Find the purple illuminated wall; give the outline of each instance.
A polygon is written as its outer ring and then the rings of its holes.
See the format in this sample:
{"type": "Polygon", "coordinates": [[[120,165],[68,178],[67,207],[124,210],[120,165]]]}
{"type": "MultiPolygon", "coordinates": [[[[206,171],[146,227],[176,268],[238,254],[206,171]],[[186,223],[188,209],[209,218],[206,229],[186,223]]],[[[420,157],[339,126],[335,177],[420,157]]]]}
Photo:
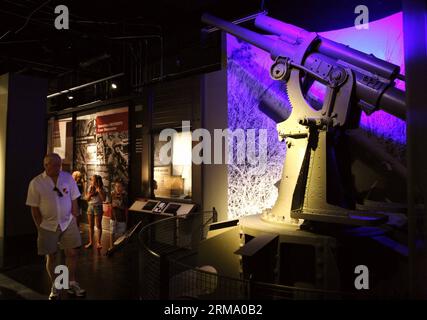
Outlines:
{"type": "Polygon", "coordinates": [[[271,81],[266,70],[269,64],[264,64],[258,59],[263,58],[264,52],[245,43],[239,42],[233,37],[228,37],[227,43],[228,51],[228,125],[231,130],[241,129],[264,128],[268,130],[267,171],[262,172],[249,165],[229,164],[228,169],[228,218],[237,218],[244,215],[259,213],[263,209],[273,205],[277,197],[277,189],[273,186],[280,178],[285,152],[285,146],[278,141],[275,122],[258,110],[258,102],[263,95],[268,94],[276,97],[276,101],[286,108],[290,108],[288,101],[279,88],[279,83],[271,81]]]}
{"type": "MultiPolygon", "coordinates": [[[[332,40],[346,44],[361,51],[374,54],[378,58],[391,62],[401,67],[401,74],[405,73],[403,50],[403,36],[402,13],[398,13],[377,21],[369,23],[369,30],[357,30],[354,28],[349,28],[321,33],[321,35],[332,40]]],[[[389,150],[401,158],[404,156],[401,154],[403,145],[406,143],[406,127],[405,122],[382,111],[378,111],[370,116],[366,116],[363,112],[360,124],[362,128],[389,143],[389,150]],[[394,143],[396,150],[392,149],[394,143]]],[[[404,82],[397,80],[397,87],[404,90],[405,89],[404,82]]]]}
{"type": "MultiPolygon", "coordinates": [[[[272,95],[277,102],[282,104],[283,108],[290,108],[285,91],[278,82],[271,80],[269,76],[269,69],[272,62],[269,54],[232,36],[227,35],[228,75],[228,115],[229,127],[232,131],[236,129],[263,128],[268,129],[268,163],[266,172],[258,172],[249,165],[228,165],[228,215],[230,219],[246,215],[260,213],[263,209],[272,207],[277,197],[277,189],[274,185],[280,180],[285,153],[284,145],[278,141],[275,123],[258,110],[258,103],[262,96],[267,94],[272,95]]],[[[321,33],[320,35],[335,41],[340,42],[367,53],[371,53],[380,58],[401,66],[404,75],[403,52],[402,15],[399,13],[371,23],[368,30],[362,29],[349,28],[321,33]]],[[[373,137],[386,146],[388,151],[401,160],[404,159],[406,132],[405,122],[383,112],[379,111],[370,116],[362,115],[360,126],[373,137]]],[[[404,83],[397,83],[398,87],[404,89],[404,83]]]]}

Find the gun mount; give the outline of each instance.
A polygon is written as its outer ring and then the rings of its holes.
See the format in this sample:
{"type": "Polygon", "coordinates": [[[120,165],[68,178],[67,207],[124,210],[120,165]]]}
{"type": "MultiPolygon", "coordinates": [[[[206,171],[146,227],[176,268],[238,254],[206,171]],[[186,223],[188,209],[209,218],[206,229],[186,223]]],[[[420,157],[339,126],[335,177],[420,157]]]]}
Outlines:
{"type": "Polygon", "coordinates": [[[371,225],[385,222],[388,217],[380,212],[357,210],[356,201],[351,197],[352,192],[349,180],[350,168],[346,156],[348,149],[346,130],[358,127],[360,114],[363,109],[368,115],[380,109],[401,119],[405,119],[405,93],[395,87],[395,79],[404,80],[399,67],[395,65],[349,47],[321,37],[317,34],[277,20],[264,15],[256,18],[255,25],[266,32],[279,36],[274,39],[243,28],[208,14],[204,14],[201,21],[214,26],[254,45],[270,53],[273,63],[270,69],[270,75],[275,80],[286,82],[287,94],[292,107],[292,112],[288,118],[281,118],[272,105],[271,112],[275,117],[279,139],[286,143],[287,149],[278,198],[271,211],[262,218],[268,221],[290,222],[291,218],[356,225],[371,225]],[[324,98],[320,105],[311,105],[306,98],[307,89],[315,82],[321,83],[326,89],[324,98]]]}

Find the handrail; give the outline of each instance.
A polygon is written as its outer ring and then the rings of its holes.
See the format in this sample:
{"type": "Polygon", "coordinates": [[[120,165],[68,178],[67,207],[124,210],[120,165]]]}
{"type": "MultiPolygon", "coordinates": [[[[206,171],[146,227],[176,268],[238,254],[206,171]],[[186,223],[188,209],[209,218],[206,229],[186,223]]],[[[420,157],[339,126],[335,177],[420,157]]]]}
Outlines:
{"type": "MultiPolygon", "coordinates": [[[[273,291],[277,294],[284,293],[319,294],[326,295],[326,297],[338,297],[342,298],[347,297],[358,297],[357,293],[345,292],[346,291],[327,290],[315,288],[310,288],[296,287],[250,280],[248,279],[234,278],[229,276],[221,275],[216,273],[201,269],[198,267],[182,262],[168,255],[163,256],[160,252],[156,252],[155,249],[149,247],[149,244],[144,241],[144,237],[149,231],[153,230],[157,227],[178,219],[200,216],[203,217],[208,213],[214,213],[214,211],[203,211],[199,212],[191,213],[184,216],[174,216],[165,218],[161,220],[150,223],[142,228],[138,236],[138,240],[141,247],[144,250],[149,254],[157,259],[165,258],[172,266],[181,268],[184,270],[190,270],[196,274],[212,276],[222,283],[238,283],[248,290],[255,287],[261,289],[271,290],[271,297],[274,296],[273,291]]],[[[206,222],[202,222],[200,231],[206,226],[206,222]]],[[[364,294],[365,299],[369,297],[364,294]]]]}

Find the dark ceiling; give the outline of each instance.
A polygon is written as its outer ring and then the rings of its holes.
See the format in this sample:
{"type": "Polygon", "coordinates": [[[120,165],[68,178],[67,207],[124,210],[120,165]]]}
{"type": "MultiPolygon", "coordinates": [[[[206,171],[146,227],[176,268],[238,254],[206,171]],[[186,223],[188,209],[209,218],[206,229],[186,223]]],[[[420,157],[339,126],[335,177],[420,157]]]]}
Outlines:
{"type": "MultiPolygon", "coordinates": [[[[208,12],[227,20],[232,20],[265,10],[274,17],[310,30],[320,31],[350,26],[355,20],[354,8],[360,4],[360,0],[340,1],[327,1],[301,0],[297,1],[225,0],[163,0],[139,1],[59,0],[0,0],[0,74],[7,72],[18,72],[48,78],[50,93],[83,83],[121,72],[125,72],[128,82],[134,87],[149,82],[162,74],[164,76],[183,73],[189,70],[199,70],[219,63],[219,39],[210,43],[202,43],[200,29],[204,27],[200,20],[201,13],[208,12]],[[67,5],[70,15],[70,30],[56,30],[54,26],[55,13],[54,8],[58,5],[67,5]]],[[[394,0],[385,1],[371,0],[363,3],[369,7],[370,20],[375,20],[396,12],[400,10],[400,1],[394,0]]]]}
{"type": "MultiPolygon", "coordinates": [[[[15,71],[28,67],[34,71],[46,72],[47,77],[80,68],[97,59],[121,59],[116,52],[122,50],[123,43],[144,38],[150,43],[144,45],[148,47],[151,55],[159,55],[159,36],[163,37],[164,53],[167,56],[179,54],[180,50],[197,46],[199,42],[201,25],[200,18],[202,12],[209,11],[216,13],[227,12],[224,18],[240,16],[259,10],[261,1],[245,0],[234,1],[235,10],[226,5],[228,1],[215,0],[205,1],[188,0],[184,1],[158,0],[154,1],[102,1],[94,0],[86,1],[0,0],[0,28],[0,72],[15,71]],[[60,4],[68,6],[70,15],[70,30],[56,30],[54,26],[55,13],[54,8],[60,4]]],[[[113,70],[119,61],[112,61],[113,70]]]]}

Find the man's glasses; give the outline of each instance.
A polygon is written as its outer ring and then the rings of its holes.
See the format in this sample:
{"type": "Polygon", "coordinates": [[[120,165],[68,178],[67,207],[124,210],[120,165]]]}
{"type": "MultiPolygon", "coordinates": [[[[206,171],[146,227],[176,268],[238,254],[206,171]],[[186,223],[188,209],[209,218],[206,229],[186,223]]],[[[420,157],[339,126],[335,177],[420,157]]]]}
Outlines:
{"type": "Polygon", "coordinates": [[[59,197],[63,197],[63,195],[59,189],[55,186],[53,190],[53,191],[57,192],[57,193],[59,197]]]}

